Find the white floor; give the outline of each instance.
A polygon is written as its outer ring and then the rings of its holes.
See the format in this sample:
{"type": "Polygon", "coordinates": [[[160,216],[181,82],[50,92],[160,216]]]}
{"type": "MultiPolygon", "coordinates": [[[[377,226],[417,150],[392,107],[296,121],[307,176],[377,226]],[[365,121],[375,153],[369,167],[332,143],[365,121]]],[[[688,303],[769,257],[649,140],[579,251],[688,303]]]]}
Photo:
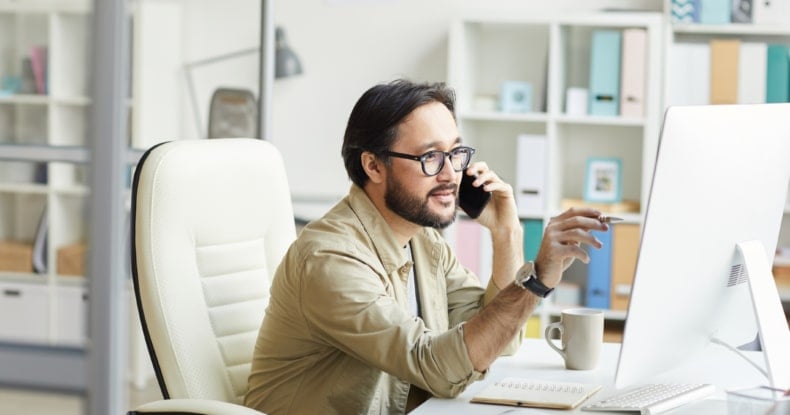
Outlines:
{"type": "MultiPolygon", "coordinates": [[[[0,414],[5,415],[81,415],[86,414],[86,403],[83,396],[71,394],[38,390],[20,389],[5,387],[0,387],[0,414]]],[[[160,399],[162,398],[155,380],[151,380],[141,389],[131,386],[128,395],[129,403],[125,406],[130,410],[144,403],[160,399]]]]}

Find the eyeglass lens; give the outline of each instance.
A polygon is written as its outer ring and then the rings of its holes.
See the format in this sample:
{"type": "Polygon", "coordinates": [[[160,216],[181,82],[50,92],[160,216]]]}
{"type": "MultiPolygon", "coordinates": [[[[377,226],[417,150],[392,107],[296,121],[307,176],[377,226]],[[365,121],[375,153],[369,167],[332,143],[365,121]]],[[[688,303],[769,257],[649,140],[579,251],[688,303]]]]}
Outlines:
{"type": "Polygon", "coordinates": [[[452,167],[456,171],[462,171],[467,167],[471,158],[471,151],[467,148],[458,148],[447,153],[440,151],[432,151],[424,155],[421,159],[425,173],[429,175],[434,175],[441,171],[444,166],[445,156],[448,153],[452,167]]]}

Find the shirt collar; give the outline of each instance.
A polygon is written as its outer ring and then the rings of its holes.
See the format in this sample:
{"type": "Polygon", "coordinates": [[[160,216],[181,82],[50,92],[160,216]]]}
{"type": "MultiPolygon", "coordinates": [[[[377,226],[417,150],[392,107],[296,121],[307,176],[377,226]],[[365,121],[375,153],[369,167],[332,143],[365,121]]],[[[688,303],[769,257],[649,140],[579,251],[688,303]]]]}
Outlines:
{"type": "Polygon", "coordinates": [[[353,183],[348,196],[348,201],[349,205],[358,218],[363,227],[370,238],[372,244],[385,268],[386,272],[390,273],[404,266],[409,260],[406,251],[402,245],[400,245],[393,231],[363,189],[353,183]]]}

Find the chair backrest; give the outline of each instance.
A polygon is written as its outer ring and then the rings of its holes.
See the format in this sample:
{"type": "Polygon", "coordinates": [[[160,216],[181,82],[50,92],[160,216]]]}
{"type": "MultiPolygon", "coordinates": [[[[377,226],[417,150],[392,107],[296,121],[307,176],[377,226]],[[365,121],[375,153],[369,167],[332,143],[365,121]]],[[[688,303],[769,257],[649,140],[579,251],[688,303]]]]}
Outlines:
{"type": "Polygon", "coordinates": [[[290,195],[283,162],[279,153],[270,143],[255,139],[174,140],[152,147],[141,159],[134,176],[132,208],[132,269],[137,304],[149,352],[163,396],[167,399],[186,398],[211,399],[241,404],[245,392],[257,333],[268,303],[270,279],[295,235],[295,228],[290,195]]]}

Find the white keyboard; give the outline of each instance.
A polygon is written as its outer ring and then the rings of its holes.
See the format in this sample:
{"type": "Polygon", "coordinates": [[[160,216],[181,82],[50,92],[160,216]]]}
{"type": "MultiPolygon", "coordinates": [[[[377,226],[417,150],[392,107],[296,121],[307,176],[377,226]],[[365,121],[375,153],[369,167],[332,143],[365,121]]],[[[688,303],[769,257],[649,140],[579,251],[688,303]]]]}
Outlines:
{"type": "Polygon", "coordinates": [[[661,413],[673,408],[707,397],[715,392],[715,386],[710,384],[648,384],[631,390],[619,392],[612,396],[588,404],[581,409],[587,411],[603,411],[639,413],[643,415],[652,415],[661,413]]]}

